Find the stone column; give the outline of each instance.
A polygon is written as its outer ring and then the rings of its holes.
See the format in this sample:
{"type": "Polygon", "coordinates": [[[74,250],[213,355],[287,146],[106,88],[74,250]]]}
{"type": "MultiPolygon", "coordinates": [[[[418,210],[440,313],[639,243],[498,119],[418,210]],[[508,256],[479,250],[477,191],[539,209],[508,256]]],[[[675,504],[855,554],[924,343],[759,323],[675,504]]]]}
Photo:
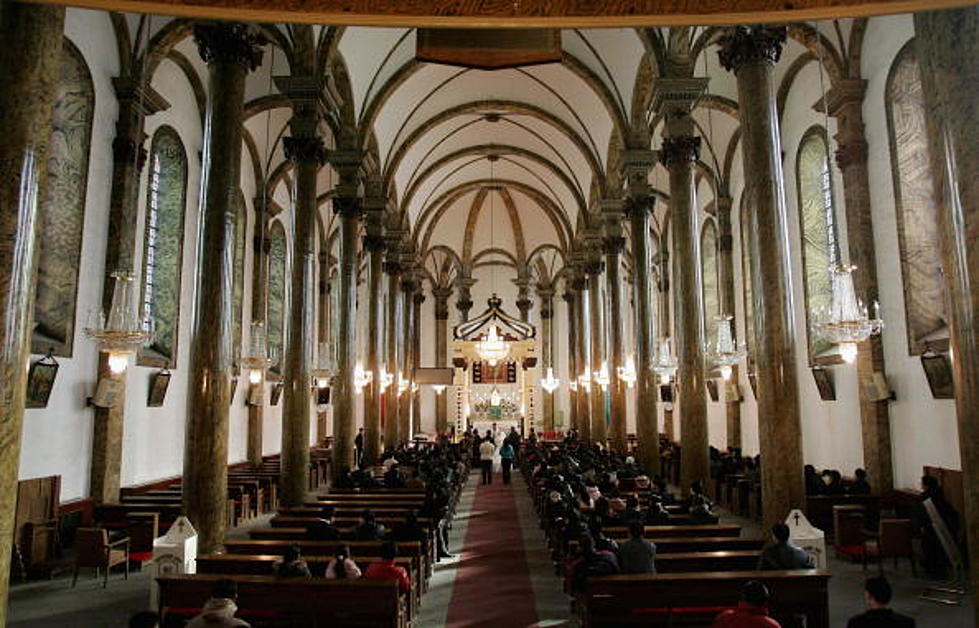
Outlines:
{"type": "MultiPolygon", "coordinates": [[[[253,243],[253,264],[251,321],[266,324],[267,318],[269,259],[269,224],[266,209],[267,200],[263,190],[261,196],[254,198],[255,218],[255,233],[253,243]]],[[[263,394],[260,403],[248,406],[247,453],[247,460],[254,468],[263,464],[263,431],[265,398],[263,394]]],[[[241,373],[245,384],[252,386],[247,381],[247,373],[241,373]]],[[[265,387],[264,381],[256,385],[265,387]]]]}
{"type": "MultiPolygon", "coordinates": [[[[399,339],[401,347],[398,371],[407,381],[412,382],[412,371],[413,351],[412,334],[414,313],[413,300],[415,288],[415,282],[409,271],[405,274],[401,284],[402,296],[402,312],[401,333],[399,339]]],[[[412,392],[410,387],[397,397],[399,408],[399,443],[409,442],[413,436],[412,412],[412,392]]]]}
{"type": "Polygon", "coordinates": [[[515,304],[519,311],[522,322],[530,322],[530,311],[533,305],[533,301],[530,298],[529,292],[530,278],[525,275],[517,278],[514,282],[518,287],[518,297],[515,304]]]}
{"type": "MultiPolygon", "coordinates": [[[[719,235],[719,288],[722,313],[735,316],[735,293],[732,226],[731,219],[732,199],[728,196],[721,194],[715,203],[719,235]]],[[[727,447],[732,448],[741,448],[741,400],[728,398],[725,391],[727,447]]],[[[732,373],[729,382],[739,388],[739,366],[735,365],[732,369],[732,373]]],[[[737,339],[737,326],[732,324],[732,335],[737,339]]]]}
{"type": "Polygon", "coordinates": [[[46,189],[47,158],[53,108],[59,78],[65,10],[62,6],[5,2],[0,7],[0,75],[4,88],[0,93],[0,104],[5,134],[0,147],[0,302],[0,473],[0,626],[5,625],[13,537],[20,448],[34,305],[38,230],[41,220],[37,210],[42,191],[46,189]]]}
{"type": "MultiPolygon", "coordinates": [[[[417,289],[413,297],[411,336],[411,361],[410,366],[411,372],[410,376],[413,383],[415,382],[414,370],[421,366],[420,356],[421,352],[421,335],[420,322],[422,305],[425,301],[425,297],[422,291],[422,282],[416,282],[417,289]]],[[[414,433],[422,432],[421,419],[421,399],[420,388],[411,391],[411,408],[412,424],[414,433]]]]}
{"type": "Polygon", "coordinates": [[[972,6],[956,10],[915,13],[914,18],[917,50],[924,90],[932,168],[940,194],[939,213],[941,245],[949,300],[951,354],[961,461],[964,484],[965,510],[964,517],[972,579],[973,594],[979,597],[979,484],[975,480],[979,475],[979,331],[979,245],[979,162],[979,139],[976,122],[979,117],[979,103],[976,99],[975,86],[979,80],[979,7],[972,6]]]}
{"type": "MultiPolygon", "coordinates": [[[[591,374],[590,340],[591,336],[589,322],[590,312],[587,311],[589,302],[587,287],[587,283],[584,276],[578,275],[573,280],[572,284],[575,294],[576,329],[577,333],[576,344],[577,363],[578,369],[574,374],[576,378],[582,374],[591,374]]],[[[586,388],[579,384],[578,397],[578,427],[582,441],[589,444],[592,440],[591,405],[591,398],[594,393],[594,386],[586,388]]]]}
{"type": "Polygon", "coordinates": [[[303,100],[294,105],[295,112],[290,124],[294,136],[282,138],[285,155],[294,165],[294,226],[288,335],[283,368],[284,389],[283,394],[280,500],[285,507],[301,506],[305,500],[308,483],[312,384],[313,380],[315,303],[314,299],[317,215],[317,172],[327,159],[323,140],[316,135],[317,118],[314,100],[309,109],[303,100]]]}
{"type": "Polygon", "coordinates": [[[636,313],[636,332],[635,336],[637,377],[636,388],[636,411],[638,460],[648,474],[658,474],[660,469],[657,404],[658,382],[652,370],[655,352],[655,340],[651,293],[654,288],[649,275],[651,264],[649,245],[649,217],[654,207],[654,197],[640,192],[629,198],[626,209],[631,224],[630,229],[633,265],[634,293],[636,313]]]}
{"type": "MultiPolygon", "coordinates": [[[[449,313],[448,300],[452,293],[451,287],[432,288],[435,301],[435,366],[444,369],[447,365],[447,337],[448,331],[447,324],[449,313]]],[[[436,395],[436,431],[438,435],[448,434],[449,430],[448,419],[448,388],[436,395]]]]}
{"type": "Polygon", "coordinates": [[[773,65],[779,59],[786,34],[785,27],[739,26],[728,30],[722,40],[719,55],[721,65],[737,74],[745,181],[751,182],[745,192],[750,212],[747,228],[751,230],[751,275],[754,301],[759,425],[762,469],[763,529],[783,519],[792,508],[801,508],[805,501],[798,383],[795,354],[796,336],[787,214],[781,158],[781,144],[773,81],[773,65]]]}
{"type": "Polygon", "coordinates": [[[667,119],[667,135],[663,140],[660,156],[670,175],[670,205],[673,240],[673,275],[676,281],[675,303],[678,324],[677,335],[677,387],[680,410],[682,457],[680,481],[684,491],[698,479],[706,484],[710,481],[709,468],[706,395],[704,368],[704,339],[702,281],[699,240],[699,220],[694,203],[694,187],[693,166],[699,155],[700,138],[684,132],[693,132],[693,119],[685,115],[667,119]]]}
{"type": "Polygon", "coordinates": [[[601,292],[602,273],[604,269],[600,259],[589,260],[586,270],[588,274],[588,298],[590,365],[592,381],[590,400],[591,440],[607,448],[608,442],[605,401],[606,392],[595,381],[595,375],[600,369],[605,357],[604,311],[601,292]]]}
{"type": "Polygon", "coordinates": [[[384,361],[383,328],[384,308],[382,279],[385,244],[384,238],[377,233],[371,233],[372,218],[374,214],[369,214],[368,222],[369,230],[364,239],[364,247],[369,252],[368,271],[368,325],[366,341],[367,362],[364,368],[373,374],[371,384],[364,389],[365,426],[364,433],[364,459],[369,463],[376,461],[382,451],[381,444],[381,419],[383,404],[380,383],[384,361]]]}
{"type": "MultiPolygon", "coordinates": [[[[866,81],[862,79],[843,79],[829,90],[824,102],[817,103],[817,110],[824,109],[837,120],[837,142],[836,161],[841,171],[847,223],[847,238],[850,264],[856,267],[852,275],[857,298],[869,305],[878,300],[874,229],[872,224],[867,160],[867,146],[862,118],[862,108],[866,81]]],[[[888,400],[873,401],[860,394],[860,406],[864,459],[864,464],[875,493],[883,494],[893,489],[893,473],[888,400]]],[[[857,374],[859,381],[873,377],[874,372],[885,372],[885,366],[882,339],[878,334],[865,343],[858,343],[857,374]]]]}
{"type": "Polygon", "coordinates": [[[473,305],[470,288],[475,284],[475,280],[468,276],[460,276],[456,283],[458,292],[458,298],[456,304],[457,309],[459,313],[459,318],[460,322],[464,322],[468,320],[469,312],[473,305]]]}
{"type": "Polygon", "coordinates": [[[576,384],[574,389],[570,388],[570,383],[575,380],[580,369],[578,361],[577,348],[578,339],[577,326],[576,297],[570,287],[570,282],[566,282],[567,290],[561,295],[567,306],[568,353],[569,412],[568,429],[579,429],[579,418],[578,414],[579,392],[576,384]]]}
{"type": "MultiPolygon", "coordinates": [[[[539,287],[537,292],[541,305],[540,311],[541,323],[541,366],[540,371],[542,376],[546,376],[548,367],[553,368],[553,333],[552,326],[554,289],[550,287],[539,287]]],[[[555,397],[557,390],[553,392],[542,391],[543,411],[543,431],[553,431],[555,427],[555,397]]]]}
{"type": "Polygon", "coordinates": [[[620,253],[624,247],[625,240],[621,235],[620,216],[617,212],[606,226],[606,236],[603,241],[603,248],[605,257],[606,288],[609,304],[609,319],[607,323],[609,334],[608,366],[610,375],[612,449],[623,455],[627,455],[626,394],[627,384],[618,377],[618,369],[624,365],[623,344],[624,321],[622,319],[621,296],[620,253]]]}
{"type": "Polygon", "coordinates": [[[240,178],[245,77],[262,62],[261,38],[246,25],[235,23],[203,23],[195,26],[194,35],[201,57],[208,66],[208,100],[205,115],[200,203],[201,224],[198,245],[194,316],[192,324],[183,483],[183,509],[197,530],[199,551],[206,554],[221,550],[227,523],[227,463],[230,380],[232,373],[232,337],[231,328],[233,301],[232,287],[235,220],[234,196],[228,192],[238,188],[240,178]]]}
{"type": "Polygon", "coordinates": [[[363,209],[358,173],[360,154],[344,152],[339,154],[333,153],[333,162],[339,169],[341,183],[337,185],[337,193],[333,200],[334,211],[339,219],[340,240],[339,247],[338,284],[337,372],[331,397],[334,409],[333,420],[332,472],[336,478],[345,468],[354,468],[355,407],[356,391],[354,384],[354,372],[357,358],[356,341],[356,319],[358,260],[358,238],[363,209]]]}
{"type": "MultiPolygon", "coordinates": [[[[401,334],[402,302],[400,285],[401,281],[401,267],[395,242],[388,239],[388,254],[382,268],[388,276],[386,325],[386,342],[387,352],[386,369],[389,374],[396,377],[400,363],[399,338],[401,334]]],[[[400,441],[399,408],[397,390],[397,381],[393,382],[384,392],[384,450],[394,450],[400,441]]]]}

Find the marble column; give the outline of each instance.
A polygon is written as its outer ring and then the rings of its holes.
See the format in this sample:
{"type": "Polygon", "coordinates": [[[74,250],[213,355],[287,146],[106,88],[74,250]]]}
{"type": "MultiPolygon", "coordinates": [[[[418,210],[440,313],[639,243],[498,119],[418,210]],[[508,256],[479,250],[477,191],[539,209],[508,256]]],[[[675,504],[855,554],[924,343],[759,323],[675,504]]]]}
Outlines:
{"type": "MultiPolygon", "coordinates": [[[[399,372],[410,385],[412,381],[412,369],[413,351],[412,335],[414,312],[413,301],[416,284],[410,272],[405,272],[401,283],[402,297],[402,311],[401,331],[399,342],[401,347],[400,360],[397,367],[399,372]]],[[[412,409],[412,392],[410,386],[398,395],[399,415],[399,443],[410,442],[413,436],[412,409]]]]}
{"type": "Polygon", "coordinates": [[[702,272],[699,241],[699,218],[695,207],[693,165],[699,156],[700,138],[692,136],[693,122],[688,114],[677,118],[667,118],[667,135],[663,140],[660,157],[669,172],[670,184],[670,205],[673,240],[673,275],[676,285],[674,306],[677,314],[677,387],[680,415],[682,457],[680,479],[682,489],[686,491],[693,482],[701,481],[706,485],[710,480],[706,390],[704,367],[704,321],[702,283],[702,272]]]}
{"type": "MultiPolygon", "coordinates": [[[[453,290],[449,287],[437,287],[432,290],[435,301],[435,366],[444,369],[447,365],[447,349],[449,305],[448,300],[453,290]]],[[[435,401],[436,417],[436,434],[441,435],[449,433],[448,417],[449,389],[447,388],[440,393],[437,392],[435,401]]]]}
{"type": "MultiPolygon", "coordinates": [[[[373,374],[371,384],[364,389],[365,424],[364,429],[364,458],[368,463],[378,460],[381,452],[381,418],[383,410],[383,400],[380,388],[381,376],[385,358],[382,332],[384,315],[383,266],[383,257],[386,246],[384,238],[379,233],[369,233],[364,238],[364,246],[369,255],[368,268],[368,325],[366,341],[366,364],[363,368],[373,374]]],[[[369,219],[368,225],[374,222],[369,219]]]]}
{"type": "Polygon", "coordinates": [[[228,427],[232,368],[233,249],[236,217],[233,195],[228,193],[239,186],[242,140],[244,93],[247,73],[257,68],[262,59],[261,38],[246,25],[235,23],[199,23],[193,29],[201,57],[208,67],[208,99],[205,115],[200,202],[200,232],[198,240],[195,299],[192,322],[183,483],[183,510],[198,532],[198,548],[201,553],[212,553],[222,548],[227,520],[228,427]]]}
{"type": "MultiPolygon", "coordinates": [[[[550,287],[540,287],[537,292],[541,306],[540,310],[541,326],[541,364],[540,369],[541,377],[546,377],[548,367],[553,368],[553,331],[552,327],[554,290],[550,287]]],[[[557,388],[552,393],[542,389],[543,415],[542,430],[552,432],[555,428],[555,397],[557,393],[557,388]]]]}
{"type": "MultiPolygon", "coordinates": [[[[875,241],[871,210],[866,145],[862,112],[866,80],[861,79],[842,79],[829,90],[824,100],[817,104],[817,110],[825,110],[837,120],[837,142],[836,161],[841,171],[847,227],[847,238],[850,264],[856,267],[852,274],[855,292],[858,299],[869,305],[879,300],[876,264],[875,241]]],[[[889,400],[874,401],[861,394],[860,401],[864,464],[875,493],[884,494],[893,489],[893,469],[891,451],[889,400]]],[[[859,343],[856,367],[858,382],[873,377],[875,372],[886,372],[882,340],[880,334],[863,343],[859,343]]]]}
{"type": "Polygon", "coordinates": [[[395,243],[389,239],[387,256],[382,267],[388,277],[386,322],[385,324],[387,353],[386,372],[395,378],[384,392],[384,450],[394,450],[400,441],[399,409],[396,378],[400,363],[399,338],[401,334],[402,315],[401,267],[395,243]]]}
{"type": "Polygon", "coordinates": [[[34,304],[34,289],[37,272],[38,230],[42,221],[38,211],[40,196],[46,188],[47,157],[53,108],[59,78],[65,10],[63,6],[7,2],[0,5],[0,77],[4,88],[0,93],[0,109],[3,113],[4,140],[0,145],[0,302],[0,473],[0,626],[5,625],[14,527],[16,494],[34,304]]]}
{"type": "Polygon", "coordinates": [[[639,193],[630,197],[625,208],[630,221],[630,227],[636,319],[636,331],[635,335],[637,376],[636,387],[636,412],[638,461],[648,474],[658,474],[660,469],[659,450],[659,437],[657,407],[658,381],[652,370],[655,352],[655,335],[653,325],[654,315],[651,293],[654,288],[649,273],[652,266],[649,245],[649,218],[654,206],[654,199],[651,195],[639,193]]]}
{"type": "Polygon", "coordinates": [[[313,382],[315,303],[314,299],[317,215],[317,176],[319,168],[326,163],[326,152],[322,139],[315,134],[318,120],[314,113],[305,112],[304,105],[297,105],[291,124],[293,136],[283,138],[284,156],[294,164],[294,217],[288,337],[284,356],[281,467],[279,494],[283,507],[301,506],[305,500],[308,483],[312,389],[313,382]]]}
{"type": "MultiPolygon", "coordinates": [[[[333,200],[333,208],[339,220],[340,240],[339,245],[338,286],[337,371],[331,396],[334,408],[333,421],[332,471],[335,478],[346,468],[355,467],[354,440],[356,430],[354,373],[357,359],[356,336],[357,281],[358,269],[358,240],[363,207],[355,175],[351,172],[345,175],[341,166],[341,184],[337,186],[337,194],[333,200]]],[[[357,158],[352,154],[344,164],[350,171],[354,171],[357,158]]]]}
{"type": "Polygon", "coordinates": [[[979,475],[979,312],[979,213],[979,131],[976,124],[979,114],[974,85],[979,84],[979,6],[954,10],[916,13],[914,18],[916,48],[920,64],[927,114],[931,163],[940,196],[939,207],[940,239],[949,300],[951,355],[961,462],[964,481],[965,514],[963,518],[971,567],[972,591],[979,601],[979,486],[975,480],[979,475]]]}
{"type": "Polygon", "coordinates": [[[604,310],[601,290],[603,263],[599,260],[590,260],[586,267],[588,278],[588,299],[590,364],[592,381],[590,398],[591,440],[607,448],[608,440],[605,399],[607,392],[595,382],[595,377],[606,360],[604,310]]]}
{"type": "MultiPolygon", "coordinates": [[[[716,199],[716,213],[719,235],[718,247],[719,255],[719,288],[722,313],[735,316],[735,292],[732,225],[731,220],[732,199],[728,196],[722,195],[716,199]]],[[[741,448],[741,400],[729,398],[725,392],[726,425],[727,443],[728,448],[741,448]]],[[[740,366],[733,366],[729,383],[736,387],[740,387],[740,366]]],[[[737,340],[737,325],[732,325],[732,333],[737,340]]]]}
{"type": "Polygon", "coordinates": [[[618,377],[619,368],[624,366],[623,333],[624,322],[622,319],[620,254],[624,247],[625,240],[621,235],[620,218],[616,216],[611,230],[607,229],[603,244],[605,259],[606,290],[609,304],[608,337],[609,341],[608,356],[608,366],[611,379],[610,389],[611,401],[611,445],[613,450],[623,455],[627,454],[626,395],[627,384],[618,377]]]}
{"type": "MultiPolygon", "coordinates": [[[[574,276],[572,283],[575,296],[576,329],[577,337],[575,343],[577,370],[573,376],[577,377],[583,374],[591,375],[590,340],[589,313],[587,310],[589,301],[586,281],[583,275],[574,276]]],[[[582,386],[580,381],[577,396],[578,406],[578,427],[580,438],[583,442],[588,443],[592,442],[591,417],[591,397],[594,393],[594,386],[582,386]]]]}
{"type": "Polygon", "coordinates": [[[567,288],[561,297],[566,302],[568,338],[568,369],[569,399],[569,420],[566,429],[579,429],[579,419],[578,412],[579,394],[577,383],[573,388],[569,385],[574,381],[580,371],[580,367],[578,362],[577,347],[578,340],[577,327],[576,297],[570,286],[571,282],[567,282],[567,288]]]}
{"type": "MultiPolygon", "coordinates": [[[[251,323],[260,322],[264,325],[267,319],[269,259],[270,248],[268,239],[269,225],[266,209],[267,200],[263,190],[261,196],[254,198],[255,215],[255,232],[253,244],[253,261],[251,323]]],[[[248,405],[247,452],[247,460],[254,468],[263,465],[263,430],[265,398],[262,394],[260,403],[248,405]]],[[[247,382],[248,373],[241,373],[238,377],[243,377],[248,386],[253,386],[247,382]]],[[[265,387],[264,381],[256,385],[265,387]]]]}
{"type": "MultiPolygon", "coordinates": [[[[415,380],[414,371],[421,366],[421,333],[420,322],[423,304],[425,300],[421,282],[417,282],[417,288],[414,294],[412,304],[411,349],[411,359],[410,366],[411,372],[409,376],[413,383],[415,380]]],[[[421,399],[420,388],[416,387],[411,391],[411,411],[413,432],[417,434],[422,431],[421,420],[421,399]]]]}
{"type": "Polygon", "coordinates": [[[750,210],[746,227],[751,231],[751,275],[755,317],[755,353],[757,368],[758,409],[762,474],[763,529],[783,520],[791,509],[803,507],[805,502],[799,393],[796,365],[796,338],[787,212],[781,158],[782,153],[772,68],[779,59],[786,35],[785,27],[739,26],[728,30],[721,41],[720,64],[737,76],[745,180],[751,182],[745,191],[750,210]]]}

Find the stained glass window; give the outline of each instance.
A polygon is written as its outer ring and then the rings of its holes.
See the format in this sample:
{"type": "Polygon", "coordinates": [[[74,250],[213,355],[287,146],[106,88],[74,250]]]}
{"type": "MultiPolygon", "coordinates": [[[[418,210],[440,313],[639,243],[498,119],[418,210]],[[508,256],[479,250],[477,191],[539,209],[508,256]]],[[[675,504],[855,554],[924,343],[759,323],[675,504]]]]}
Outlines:
{"type": "Polygon", "coordinates": [[[705,337],[707,343],[713,342],[716,335],[717,317],[721,314],[720,309],[717,236],[716,229],[712,220],[708,219],[704,224],[701,235],[702,287],[703,297],[703,310],[705,337]]]}
{"type": "MultiPolygon", "coordinates": [[[[280,362],[283,356],[285,332],[285,310],[287,266],[287,242],[284,229],[280,221],[273,221],[269,231],[269,256],[267,334],[269,353],[280,362]]],[[[281,366],[278,362],[273,368],[277,372],[281,366]]]]}

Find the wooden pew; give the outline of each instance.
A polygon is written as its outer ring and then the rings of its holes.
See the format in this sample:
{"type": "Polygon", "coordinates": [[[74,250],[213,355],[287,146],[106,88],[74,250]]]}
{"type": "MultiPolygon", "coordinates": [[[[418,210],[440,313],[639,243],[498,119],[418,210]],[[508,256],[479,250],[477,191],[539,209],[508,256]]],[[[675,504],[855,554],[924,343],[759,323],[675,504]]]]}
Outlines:
{"type": "MultiPolygon", "coordinates": [[[[364,510],[370,510],[377,517],[389,517],[402,519],[412,512],[418,510],[418,507],[399,507],[373,506],[367,507],[359,506],[347,506],[343,507],[334,507],[334,517],[360,517],[364,510]]],[[[289,507],[279,509],[279,514],[283,516],[310,517],[321,517],[323,507],[307,506],[289,507]]]]}
{"type": "Polygon", "coordinates": [[[294,578],[285,579],[266,576],[230,576],[222,574],[184,574],[158,577],[161,626],[175,625],[171,618],[196,614],[210,596],[217,580],[230,577],[238,583],[238,617],[247,620],[271,619],[312,628],[329,626],[406,628],[408,624],[406,600],[400,595],[396,581],[368,580],[338,580],[294,578]]]}
{"type": "Polygon", "coordinates": [[[630,626],[706,625],[723,609],[736,607],[743,583],[756,578],[768,586],[772,596],[770,603],[771,615],[783,621],[795,614],[805,614],[808,628],[829,628],[828,593],[829,573],[819,570],[798,570],[793,571],[739,572],[709,572],[642,575],[620,575],[590,578],[578,600],[578,613],[583,628],[630,626]]]}

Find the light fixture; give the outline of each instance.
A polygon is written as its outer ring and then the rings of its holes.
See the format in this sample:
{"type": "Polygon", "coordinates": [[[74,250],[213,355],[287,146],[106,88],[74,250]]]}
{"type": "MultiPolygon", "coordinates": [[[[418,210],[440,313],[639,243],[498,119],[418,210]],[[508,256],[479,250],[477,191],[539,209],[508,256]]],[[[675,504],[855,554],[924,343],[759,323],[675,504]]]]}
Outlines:
{"type": "Polygon", "coordinates": [[[835,266],[830,268],[832,295],[831,307],[816,312],[814,327],[817,332],[829,342],[838,345],[840,355],[845,362],[853,363],[857,356],[857,343],[866,341],[873,335],[879,334],[883,328],[883,322],[879,317],[879,305],[874,302],[874,318],[870,317],[866,306],[856,297],[853,285],[852,272],[855,266],[835,266]]]}
{"type": "Polygon", "coordinates": [[[492,407],[496,407],[500,405],[501,401],[501,396],[499,391],[495,385],[490,394],[490,404],[492,407]]]}
{"type": "Polygon", "coordinates": [[[495,366],[500,361],[504,360],[510,354],[510,344],[500,336],[496,325],[490,325],[486,338],[476,343],[475,348],[481,359],[487,361],[491,366],[495,366]]]}
{"type": "Polygon", "coordinates": [[[747,352],[744,346],[736,346],[733,339],[732,325],[732,317],[728,315],[716,316],[716,335],[715,342],[707,357],[720,371],[723,380],[729,380],[732,374],[732,367],[746,357],[747,352]]]}
{"type": "Polygon", "coordinates": [[[659,350],[656,357],[656,361],[651,369],[659,375],[661,384],[669,384],[673,376],[677,370],[677,361],[672,355],[671,342],[668,337],[660,338],[659,345],[659,350]]]}
{"type": "Polygon", "coordinates": [[[627,384],[628,388],[632,388],[637,379],[637,373],[634,359],[631,355],[626,358],[625,365],[617,367],[617,375],[619,379],[627,384]]]}
{"type": "Polygon", "coordinates": [[[442,384],[436,384],[431,386],[437,395],[443,394],[446,388],[446,385],[442,384]]]}
{"type": "Polygon", "coordinates": [[[397,378],[397,393],[399,396],[408,390],[411,384],[409,380],[405,378],[403,372],[399,371],[397,378]]]}
{"type": "Polygon", "coordinates": [[[569,390],[573,392],[577,392],[578,388],[578,384],[576,380],[575,379],[571,379],[568,384],[569,390]]]}
{"type": "Polygon", "coordinates": [[[555,377],[552,367],[547,367],[546,375],[540,382],[541,387],[549,393],[553,393],[560,385],[560,380],[555,377]]]}
{"type": "Polygon", "coordinates": [[[371,383],[373,379],[373,373],[370,371],[365,371],[361,363],[357,361],[354,371],[354,384],[357,394],[361,393],[365,387],[371,383]]]}
{"type": "Polygon", "coordinates": [[[611,381],[607,361],[603,361],[599,370],[594,373],[594,382],[600,386],[603,391],[607,391],[609,385],[611,381]]]}
{"type": "Polygon", "coordinates": [[[94,323],[85,329],[85,334],[95,342],[100,352],[108,353],[108,367],[112,373],[119,374],[125,371],[130,357],[138,348],[151,342],[153,337],[151,320],[141,321],[137,313],[134,277],[128,272],[116,272],[111,275],[115,281],[108,321],[99,313],[94,323]]]}
{"type": "Polygon", "coordinates": [[[380,380],[379,384],[381,391],[385,390],[393,383],[394,377],[393,373],[388,373],[385,368],[382,367],[380,374],[380,380]]]}
{"type": "Polygon", "coordinates": [[[591,378],[586,369],[578,378],[578,383],[579,387],[582,391],[587,392],[590,390],[591,382],[591,378]]]}
{"type": "Polygon", "coordinates": [[[253,321],[251,324],[249,348],[248,353],[240,359],[240,365],[249,371],[248,379],[251,384],[256,385],[261,383],[266,370],[275,364],[275,360],[270,357],[268,353],[266,329],[263,321],[253,321]]]}

